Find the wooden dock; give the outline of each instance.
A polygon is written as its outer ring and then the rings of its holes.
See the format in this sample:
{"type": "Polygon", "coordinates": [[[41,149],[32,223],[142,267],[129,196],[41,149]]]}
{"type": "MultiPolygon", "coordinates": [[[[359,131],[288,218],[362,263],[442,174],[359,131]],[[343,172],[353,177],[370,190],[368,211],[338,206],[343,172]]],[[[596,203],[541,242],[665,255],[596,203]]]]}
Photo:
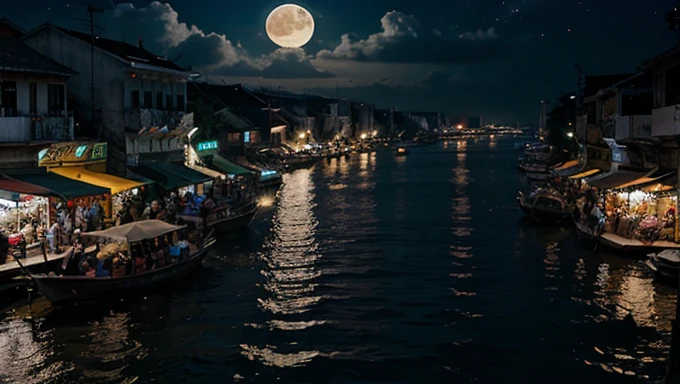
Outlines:
{"type": "Polygon", "coordinates": [[[667,241],[658,241],[651,243],[646,243],[636,239],[628,239],[612,233],[602,233],[598,239],[601,244],[608,247],[625,252],[636,252],[659,251],[666,249],[680,249],[680,244],[667,241]]]}
{"type": "MultiPolygon", "coordinates": [[[[37,249],[29,251],[26,258],[21,260],[21,263],[26,269],[34,271],[45,266],[46,261],[41,249],[37,247],[37,249]]],[[[18,262],[14,261],[11,261],[4,264],[0,265],[0,280],[7,280],[22,275],[23,272],[18,262]]],[[[47,264],[51,264],[60,261],[72,251],[72,247],[66,247],[64,251],[58,254],[48,253],[47,256],[47,264]]]]}

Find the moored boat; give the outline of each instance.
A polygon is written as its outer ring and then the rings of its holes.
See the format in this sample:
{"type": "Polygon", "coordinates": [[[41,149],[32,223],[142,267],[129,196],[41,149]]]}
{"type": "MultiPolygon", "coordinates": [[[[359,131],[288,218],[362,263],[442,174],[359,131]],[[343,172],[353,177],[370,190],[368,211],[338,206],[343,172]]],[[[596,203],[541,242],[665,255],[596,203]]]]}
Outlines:
{"type": "MultiPolygon", "coordinates": [[[[209,250],[217,240],[211,237],[200,237],[192,243],[185,240],[179,242],[167,241],[167,237],[180,238],[180,233],[187,227],[169,224],[158,220],[145,220],[110,228],[102,231],[83,233],[82,236],[96,239],[98,243],[94,250],[97,254],[97,259],[106,257],[111,260],[111,269],[99,275],[101,265],[97,267],[98,275],[61,275],[52,274],[29,275],[41,293],[54,305],[61,306],[99,301],[122,296],[174,282],[198,268],[209,250]],[[103,254],[111,244],[117,247],[115,253],[103,254]],[[153,260],[153,264],[148,267],[149,259],[153,260]],[[105,242],[109,243],[105,247],[101,244],[105,242]],[[162,254],[166,259],[161,259],[162,254]]],[[[78,261],[79,265],[88,263],[86,253],[84,261],[78,261]]]]}
{"type": "Polygon", "coordinates": [[[537,188],[527,196],[520,191],[517,198],[519,208],[529,217],[537,222],[554,224],[562,221],[571,215],[573,211],[573,206],[565,201],[563,197],[554,190],[537,188]]]}
{"type": "Polygon", "coordinates": [[[653,271],[658,277],[672,279],[677,279],[680,271],[680,250],[674,249],[667,249],[655,254],[653,253],[647,255],[649,259],[645,262],[649,269],[653,271]]]}

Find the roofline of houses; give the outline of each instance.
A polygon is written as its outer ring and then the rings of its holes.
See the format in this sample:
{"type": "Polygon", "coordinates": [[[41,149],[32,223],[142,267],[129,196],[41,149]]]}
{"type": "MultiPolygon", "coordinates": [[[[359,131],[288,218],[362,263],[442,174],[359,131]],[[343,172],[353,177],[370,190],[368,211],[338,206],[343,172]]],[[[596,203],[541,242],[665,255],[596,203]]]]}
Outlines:
{"type": "Polygon", "coordinates": [[[3,23],[9,25],[9,26],[22,34],[26,34],[27,32],[25,29],[19,26],[11,21],[5,17],[4,17],[0,19],[0,23],[3,23]]]}
{"type": "MultiPolygon", "coordinates": [[[[100,48],[95,45],[94,48],[97,51],[116,59],[137,69],[144,70],[148,70],[176,75],[177,76],[185,76],[188,78],[191,74],[187,71],[178,71],[159,67],[147,64],[138,63],[136,62],[127,60],[104,49],[100,48]]],[[[20,40],[24,40],[44,29],[48,28],[70,38],[81,42],[89,46],[89,44],[83,40],[69,34],[64,31],[60,28],[47,22],[26,33],[20,40]]]]}
{"type": "Polygon", "coordinates": [[[69,73],[69,72],[52,71],[46,70],[27,69],[23,68],[11,67],[0,67],[0,71],[14,72],[27,73],[33,73],[38,74],[53,75],[65,77],[71,77],[79,74],[74,71],[69,73]]]}
{"type": "Polygon", "coordinates": [[[650,59],[643,61],[639,67],[640,70],[642,71],[654,66],[662,61],[667,59],[679,53],[680,53],[680,44],[678,44],[650,59]]]}

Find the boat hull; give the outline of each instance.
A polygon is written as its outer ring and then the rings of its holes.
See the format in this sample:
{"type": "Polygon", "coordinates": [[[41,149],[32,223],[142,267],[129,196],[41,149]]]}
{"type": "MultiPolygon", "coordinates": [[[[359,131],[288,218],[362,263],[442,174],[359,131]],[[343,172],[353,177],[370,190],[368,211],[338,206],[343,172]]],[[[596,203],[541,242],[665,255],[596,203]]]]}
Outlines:
{"type": "Polygon", "coordinates": [[[188,260],[165,267],[157,270],[135,275],[120,277],[95,278],[83,276],[31,276],[39,291],[55,306],[66,306],[83,303],[89,303],[126,296],[132,294],[137,294],[141,291],[159,287],[176,281],[197,269],[201,264],[211,246],[215,243],[214,238],[200,250],[193,254],[188,260]]]}
{"type": "Polygon", "coordinates": [[[242,213],[238,214],[222,220],[217,220],[212,223],[208,223],[209,227],[214,229],[216,233],[224,233],[233,231],[247,227],[251,222],[258,211],[257,203],[253,203],[253,206],[242,213]]]}
{"type": "Polygon", "coordinates": [[[679,272],[677,268],[665,267],[657,261],[656,255],[650,255],[650,257],[646,260],[645,264],[651,271],[655,273],[656,277],[670,281],[677,281],[679,272]]]}
{"type": "Polygon", "coordinates": [[[570,212],[561,212],[544,210],[538,209],[531,207],[525,203],[521,197],[517,198],[519,208],[523,213],[533,220],[539,223],[556,224],[561,222],[569,216],[570,212]]]}

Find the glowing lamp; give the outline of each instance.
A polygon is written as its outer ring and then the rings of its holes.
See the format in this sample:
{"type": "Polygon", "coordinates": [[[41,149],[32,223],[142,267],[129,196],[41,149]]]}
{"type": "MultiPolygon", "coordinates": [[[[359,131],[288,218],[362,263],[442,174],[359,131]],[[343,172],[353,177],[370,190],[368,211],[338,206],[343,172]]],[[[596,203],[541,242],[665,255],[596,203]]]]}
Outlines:
{"type": "Polygon", "coordinates": [[[362,133],[360,137],[362,138],[360,139],[366,139],[367,137],[366,133],[362,133]]]}
{"type": "Polygon", "coordinates": [[[459,124],[459,126],[458,124],[456,128],[458,129],[462,129],[463,127],[463,125],[459,124]]]}
{"type": "Polygon", "coordinates": [[[574,134],[573,132],[569,132],[566,134],[568,136],[566,137],[573,138],[574,134]]]}
{"type": "Polygon", "coordinates": [[[133,71],[130,75],[131,78],[136,78],[137,76],[138,75],[134,72],[133,71]]]}
{"type": "Polygon", "coordinates": [[[306,135],[304,134],[306,133],[300,133],[299,136],[300,139],[304,139],[306,135]]]}
{"type": "Polygon", "coordinates": [[[75,204],[73,200],[68,200],[66,206],[67,204],[67,208],[71,209],[73,208],[75,204]]]}

